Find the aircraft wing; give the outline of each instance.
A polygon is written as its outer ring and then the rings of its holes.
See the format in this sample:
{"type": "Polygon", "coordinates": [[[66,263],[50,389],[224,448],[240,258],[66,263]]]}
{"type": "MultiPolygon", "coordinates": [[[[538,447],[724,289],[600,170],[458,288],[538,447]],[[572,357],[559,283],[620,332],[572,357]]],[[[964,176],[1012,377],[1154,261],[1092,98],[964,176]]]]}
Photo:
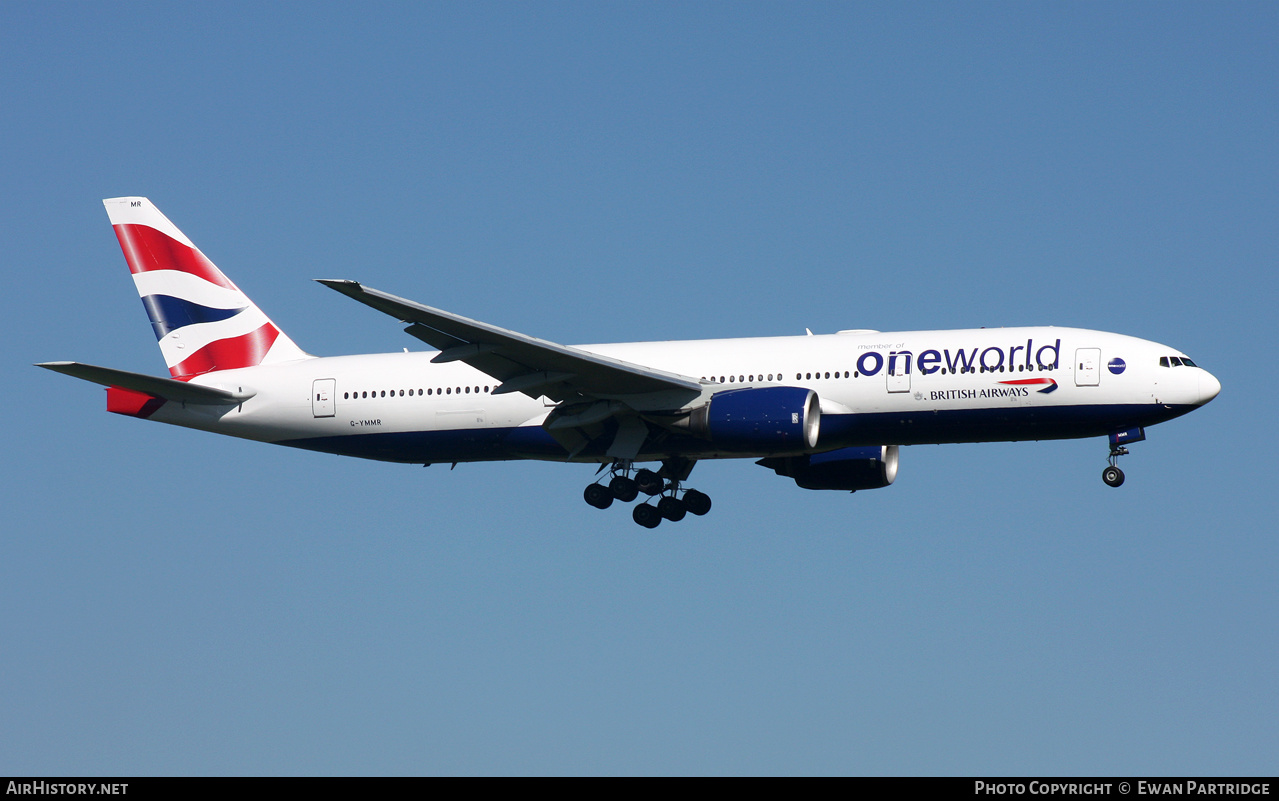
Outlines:
{"type": "Polygon", "coordinates": [[[406,300],[362,285],[355,281],[319,279],[320,283],[411,325],[405,331],[441,351],[433,362],[462,361],[502,382],[492,394],[520,391],[534,399],[544,395],[556,401],[600,399],[607,400],[638,400],[638,396],[653,396],[653,404],[676,408],[700,395],[703,389],[697,378],[662,371],[532,337],[406,300]]]}

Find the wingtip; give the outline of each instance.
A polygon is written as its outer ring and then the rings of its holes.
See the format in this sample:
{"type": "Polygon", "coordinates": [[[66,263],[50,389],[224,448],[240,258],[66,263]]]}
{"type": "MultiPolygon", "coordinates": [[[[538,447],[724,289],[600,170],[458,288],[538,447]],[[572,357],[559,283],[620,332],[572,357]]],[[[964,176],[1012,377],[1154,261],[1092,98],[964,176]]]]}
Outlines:
{"type": "Polygon", "coordinates": [[[342,292],[344,289],[361,290],[362,288],[358,281],[344,279],[312,279],[328,287],[342,292]]]}

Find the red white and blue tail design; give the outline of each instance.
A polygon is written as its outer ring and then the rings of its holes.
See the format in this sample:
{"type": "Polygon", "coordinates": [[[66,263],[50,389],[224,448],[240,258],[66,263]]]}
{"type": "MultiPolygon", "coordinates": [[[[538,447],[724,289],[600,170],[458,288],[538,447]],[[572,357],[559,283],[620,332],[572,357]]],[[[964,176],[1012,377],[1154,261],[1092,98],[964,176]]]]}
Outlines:
{"type": "Polygon", "coordinates": [[[103,200],[172,377],[184,380],[205,373],[310,358],[166,218],[146,197],[123,197],[103,200]]]}

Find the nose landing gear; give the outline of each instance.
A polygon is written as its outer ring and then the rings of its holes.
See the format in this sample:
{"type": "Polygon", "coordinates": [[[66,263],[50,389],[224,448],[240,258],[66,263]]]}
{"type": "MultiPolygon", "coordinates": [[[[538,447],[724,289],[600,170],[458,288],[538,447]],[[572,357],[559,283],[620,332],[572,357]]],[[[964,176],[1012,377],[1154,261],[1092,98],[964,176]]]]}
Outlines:
{"type": "Polygon", "coordinates": [[[611,478],[606,486],[598,481],[588,486],[584,492],[585,501],[596,508],[607,509],[615,500],[626,502],[634,501],[641,492],[650,498],[634,507],[632,516],[636,523],[646,528],[656,528],[664,518],[673,522],[681,521],[689,513],[698,516],[708,514],[712,504],[709,495],[694,489],[682,489],[681,482],[687,479],[695,462],[687,459],[670,459],[664,461],[659,471],[640,469],[630,476],[631,466],[629,462],[618,460],[610,466],[611,478]]]}
{"type": "Polygon", "coordinates": [[[1123,443],[1129,443],[1143,441],[1145,437],[1144,429],[1140,426],[1119,431],[1113,432],[1109,435],[1110,452],[1108,460],[1109,464],[1103,471],[1102,476],[1104,482],[1110,487],[1119,487],[1124,483],[1125,477],[1123,472],[1117,465],[1118,458],[1129,453],[1123,443]]]}

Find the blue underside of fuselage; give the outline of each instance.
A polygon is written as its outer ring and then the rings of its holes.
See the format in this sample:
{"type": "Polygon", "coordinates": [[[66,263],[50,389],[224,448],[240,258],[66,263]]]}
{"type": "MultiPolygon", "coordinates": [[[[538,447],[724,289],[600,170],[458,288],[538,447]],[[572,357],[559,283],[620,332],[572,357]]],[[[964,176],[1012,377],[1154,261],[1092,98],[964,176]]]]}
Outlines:
{"type": "MultiPolygon", "coordinates": [[[[825,450],[852,446],[934,444],[1082,438],[1100,436],[1140,426],[1149,426],[1183,415],[1197,407],[1187,405],[1133,404],[1129,405],[1062,406],[1045,408],[1017,407],[985,409],[822,415],[818,448],[825,450]]],[[[376,460],[409,463],[464,462],[533,459],[564,460],[568,453],[540,426],[384,433],[366,433],[278,441],[285,446],[376,460]]],[[[650,441],[643,455],[654,459],[673,456],[696,458],[732,456],[722,448],[701,439],[665,432],[650,441]]],[[[612,437],[602,437],[574,457],[579,460],[604,460],[612,437]]]]}

